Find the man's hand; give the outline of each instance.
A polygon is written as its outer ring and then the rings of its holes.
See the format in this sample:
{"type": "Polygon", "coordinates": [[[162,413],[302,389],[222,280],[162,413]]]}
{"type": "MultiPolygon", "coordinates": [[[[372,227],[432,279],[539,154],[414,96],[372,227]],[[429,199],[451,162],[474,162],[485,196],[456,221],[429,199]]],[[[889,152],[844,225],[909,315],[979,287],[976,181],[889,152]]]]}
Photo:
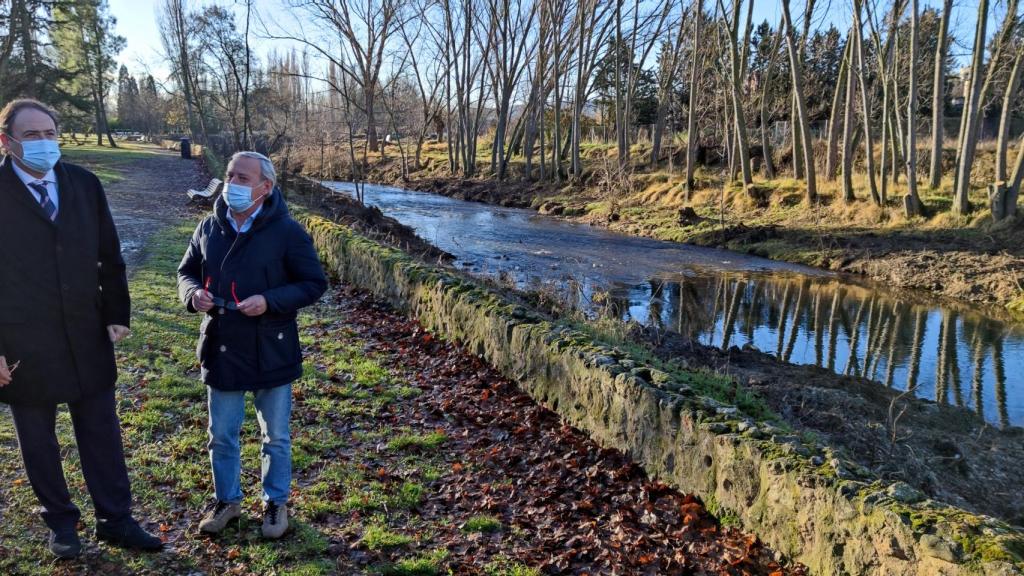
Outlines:
{"type": "Polygon", "coordinates": [[[6,386],[11,383],[12,379],[11,371],[7,363],[5,356],[0,355],[0,387],[6,386]]]}
{"type": "Polygon", "coordinates": [[[239,303],[238,304],[238,310],[245,315],[252,317],[261,315],[267,311],[267,305],[265,297],[261,295],[255,295],[247,298],[239,303]]]}
{"type": "Polygon", "coordinates": [[[107,330],[110,341],[116,344],[131,334],[129,327],[121,325],[108,325],[107,330]]]}
{"type": "Polygon", "coordinates": [[[13,379],[13,373],[18,368],[22,361],[17,361],[12,364],[8,365],[5,356],[0,355],[0,388],[1,388],[11,383],[13,379]]]}
{"type": "Polygon", "coordinates": [[[211,293],[204,289],[199,289],[194,292],[191,298],[192,304],[195,309],[201,312],[206,312],[213,308],[214,304],[211,293]]]}

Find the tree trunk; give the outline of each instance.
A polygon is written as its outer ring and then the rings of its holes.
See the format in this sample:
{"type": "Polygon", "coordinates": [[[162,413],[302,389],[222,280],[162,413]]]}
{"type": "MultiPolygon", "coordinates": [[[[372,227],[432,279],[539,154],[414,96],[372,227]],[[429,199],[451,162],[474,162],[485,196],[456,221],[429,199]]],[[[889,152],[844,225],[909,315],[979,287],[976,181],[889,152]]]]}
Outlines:
{"type": "Polygon", "coordinates": [[[863,41],[863,23],[861,17],[862,4],[859,0],[855,4],[855,37],[857,57],[856,66],[862,106],[863,118],[866,172],[868,181],[870,194],[874,202],[879,205],[883,205],[883,201],[879,194],[875,174],[874,161],[873,138],[871,127],[871,113],[872,105],[865,72],[866,64],[866,56],[863,41]]]}
{"type": "Polygon", "coordinates": [[[571,155],[571,168],[573,181],[579,182],[582,176],[582,165],[580,147],[582,137],[581,131],[583,100],[585,89],[584,83],[585,55],[585,40],[587,36],[582,32],[586,18],[586,14],[589,2],[579,1],[577,7],[577,70],[575,86],[575,95],[573,105],[571,155]]]}
{"type": "MultiPolygon", "coordinates": [[[[554,50],[552,71],[554,83],[554,121],[552,143],[552,162],[553,178],[557,184],[561,181],[562,168],[561,157],[561,101],[562,97],[561,88],[561,26],[554,28],[553,45],[554,50]]],[[[560,8],[556,14],[556,21],[561,23],[563,14],[560,8]]]]}
{"type": "Polygon", "coordinates": [[[802,160],[803,156],[803,141],[800,129],[799,114],[797,107],[795,92],[791,92],[790,103],[790,133],[792,145],[792,151],[793,173],[795,179],[803,179],[804,175],[803,164],[802,160]]]}
{"type": "Polygon", "coordinates": [[[778,52],[781,45],[782,37],[781,30],[782,26],[780,22],[779,31],[776,36],[776,41],[773,46],[772,55],[769,60],[764,79],[760,105],[760,113],[762,148],[764,159],[765,178],[771,179],[775,179],[775,169],[773,159],[773,154],[771,142],[769,136],[769,118],[767,105],[769,90],[778,52]]]}
{"type": "Polygon", "coordinates": [[[1018,143],[1017,157],[1014,170],[1007,191],[1004,211],[1007,217],[1011,217],[1015,215],[1020,190],[1024,176],[1024,135],[1022,135],[1018,143]]]}
{"type": "Polygon", "coordinates": [[[847,50],[851,58],[850,65],[851,70],[847,78],[844,111],[843,132],[842,170],[843,200],[848,203],[855,201],[855,195],[853,183],[854,124],[855,92],[857,77],[851,72],[854,61],[852,50],[857,43],[853,38],[854,28],[851,28],[847,44],[849,50],[847,50]]]}
{"type": "Polygon", "coordinates": [[[851,98],[850,89],[846,87],[849,70],[852,59],[852,44],[849,40],[852,36],[852,28],[847,37],[840,66],[838,78],[833,96],[833,100],[830,114],[827,146],[825,176],[826,180],[831,181],[835,180],[839,157],[838,142],[839,132],[837,127],[839,123],[839,110],[842,94],[845,87],[846,95],[846,102],[843,126],[843,133],[846,134],[846,125],[849,120],[845,117],[850,115],[851,98]]]}
{"type": "Polygon", "coordinates": [[[694,173],[696,157],[696,150],[699,140],[697,133],[696,117],[697,113],[697,88],[701,78],[702,67],[699,56],[700,34],[702,28],[703,0],[695,0],[693,36],[693,46],[691,62],[690,89],[688,107],[687,136],[687,155],[685,185],[687,202],[692,201],[694,184],[694,173]]]}
{"type": "Polygon", "coordinates": [[[970,176],[976,147],[979,115],[981,107],[980,99],[982,86],[981,77],[985,47],[985,40],[989,0],[979,0],[976,34],[970,74],[970,92],[964,112],[966,119],[964,131],[961,135],[961,143],[954,191],[953,212],[960,215],[964,215],[970,212],[969,195],[970,176]]]}
{"type": "Polygon", "coordinates": [[[752,175],[745,113],[743,104],[742,85],[743,66],[740,61],[740,52],[738,48],[740,12],[742,0],[733,0],[731,35],[730,40],[731,70],[731,93],[735,123],[735,144],[738,149],[737,159],[742,176],[745,189],[752,184],[752,175]]]}
{"type": "Polygon", "coordinates": [[[616,40],[613,48],[615,52],[615,105],[616,137],[618,153],[618,170],[625,170],[629,154],[626,124],[628,120],[625,113],[623,74],[621,67],[622,28],[621,23],[621,10],[622,0],[616,0],[615,12],[616,40]]]}
{"type": "Polygon", "coordinates": [[[1010,122],[1012,109],[1017,101],[1015,97],[1020,84],[1021,78],[1024,73],[1024,44],[1020,44],[1005,90],[1002,105],[996,153],[995,170],[995,179],[997,183],[1005,183],[1007,176],[1007,159],[1010,122]]]}
{"type": "Polygon", "coordinates": [[[879,174],[880,192],[883,197],[887,197],[888,184],[887,175],[889,155],[889,141],[891,128],[891,124],[888,120],[888,112],[891,100],[888,87],[888,82],[883,82],[883,92],[882,115],[881,128],[882,126],[881,139],[880,161],[879,174]]]}
{"type": "Polygon", "coordinates": [[[945,100],[945,63],[948,44],[948,30],[953,0],[944,0],[943,12],[940,21],[938,45],[936,51],[933,87],[932,118],[932,138],[929,187],[936,190],[941,186],[942,166],[942,150],[944,135],[944,128],[943,123],[945,100]]]}
{"type": "Polygon", "coordinates": [[[915,69],[915,63],[917,58],[918,44],[919,13],[917,0],[911,0],[910,60],[908,69],[909,79],[909,89],[907,111],[907,129],[906,166],[909,198],[905,200],[905,211],[907,217],[917,216],[921,211],[921,204],[917,189],[917,161],[916,138],[917,77],[915,69]]]}
{"type": "Polygon", "coordinates": [[[803,150],[804,164],[807,182],[807,190],[806,197],[809,203],[814,203],[817,199],[816,183],[812,139],[809,128],[809,122],[803,94],[803,81],[802,68],[795,40],[789,7],[789,0],[782,0],[783,17],[786,31],[788,51],[790,58],[793,87],[800,127],[803,139],[803,150]]]}

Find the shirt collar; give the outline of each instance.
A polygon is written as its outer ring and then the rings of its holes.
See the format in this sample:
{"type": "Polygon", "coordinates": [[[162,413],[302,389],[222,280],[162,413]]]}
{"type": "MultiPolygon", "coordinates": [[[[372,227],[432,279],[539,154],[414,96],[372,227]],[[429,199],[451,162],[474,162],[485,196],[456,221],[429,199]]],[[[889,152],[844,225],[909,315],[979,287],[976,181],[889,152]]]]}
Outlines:
{"type": "Polygon", "coordinates": [[[37,178],[24,171],[11,156],[11,165],[15,172],[26,185],[26,186],[32,183],[40,181],[56,184],[57,183],[57,179],[52,168],[41,178],[37,178]]]}
{"type": "Polygon", "coordinates": [[[263,208],[263,204],[260,204],[253,212],[243,223],[241,227],[239,227],[233,217],[233,212],[228,208],[229,220],[232,225],[232,227],[239,231],[247,230],[249,226],[261,212],[263,208]]]}
{"type": "MultiPolygon", "coordinates": [[[[245,222],[249,222],[255,219],[262,210],[264,205],[260,204],[250,215],[250,216],[246,218],[245,222]]],[[[229,209],[229,215],[234,216],[234,212],[229,209]]]]}

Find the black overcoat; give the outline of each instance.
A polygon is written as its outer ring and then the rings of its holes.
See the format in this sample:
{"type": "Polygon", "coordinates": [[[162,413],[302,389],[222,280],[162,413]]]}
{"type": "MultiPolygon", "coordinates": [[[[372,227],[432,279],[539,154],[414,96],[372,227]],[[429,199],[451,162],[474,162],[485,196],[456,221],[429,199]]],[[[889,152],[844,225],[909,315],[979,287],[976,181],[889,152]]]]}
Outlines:
{"type": "Polygon", "coordinates": [[[205,314],[201,325],[197,348],[203,382],[214,388],[231,391],[264,389],[290,383],[302,374],[302,361],[296,318],[298,310],[317,301],[327,288],[327,281],[311,239],[302,226],[291,218],[279,189],[265,199],[262,209],[247,232],[238,234],[230,224],[225,201],[218,197],[213,212],[198,225],[178,269],[179,296],[190,312],[196,312],[191,303],[193,293],[208,284],[210,292],[228,306],[216,306],[205,314]],[[259,294],[263,295],[267,303],[267,312],[257,317],[245,316],[228,304],[259,294]]]}
{"type": "Polygon", "coordinates": [[[4,355],[9,365],[20,362],[10,385],[0,388],[0,402],[11,404],[46,404],[70,402],[114,386],[117,376],[113,347],[105,328],[109,324],[130,325],[130,302],[125,264],[121,254],[119,240],[101,183],[95,175],[81,167],[61,161],[53,168],[58,180],[59,211],[55,222],[51,222],[13,168],[9,157],[0,162],[0,355],[4,355]]]}

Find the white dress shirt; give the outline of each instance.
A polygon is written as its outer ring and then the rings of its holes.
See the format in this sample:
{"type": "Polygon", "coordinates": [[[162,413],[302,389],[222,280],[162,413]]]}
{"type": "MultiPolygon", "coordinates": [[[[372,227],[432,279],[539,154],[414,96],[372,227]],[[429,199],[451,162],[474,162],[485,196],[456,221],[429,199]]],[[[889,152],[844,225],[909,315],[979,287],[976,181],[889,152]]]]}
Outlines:
{"type": "Polygon", "coordinates": [[[245,233],[249,231],[254,221],[262,210],[263,206],[262,203],[243,223],[241,227],[238,226],[237,222],[234,218],[234,214],[229,208],[229,222],[236,233],[245,233]]]}
{"type": "Polygon", "coordinates": [[[52,169],[47,172],[43,178],[37,178],[24,171],[12,157],[11,164],[15,172],[21,180],[25,183],[26,187],[38,204],[41,200],[41,196],[28,184],[40,182],[45,183],[50,199],[55,208],[54,217],[56,217],[59,207],[59,202],[57,182],[57,177],[52,169]]]}

